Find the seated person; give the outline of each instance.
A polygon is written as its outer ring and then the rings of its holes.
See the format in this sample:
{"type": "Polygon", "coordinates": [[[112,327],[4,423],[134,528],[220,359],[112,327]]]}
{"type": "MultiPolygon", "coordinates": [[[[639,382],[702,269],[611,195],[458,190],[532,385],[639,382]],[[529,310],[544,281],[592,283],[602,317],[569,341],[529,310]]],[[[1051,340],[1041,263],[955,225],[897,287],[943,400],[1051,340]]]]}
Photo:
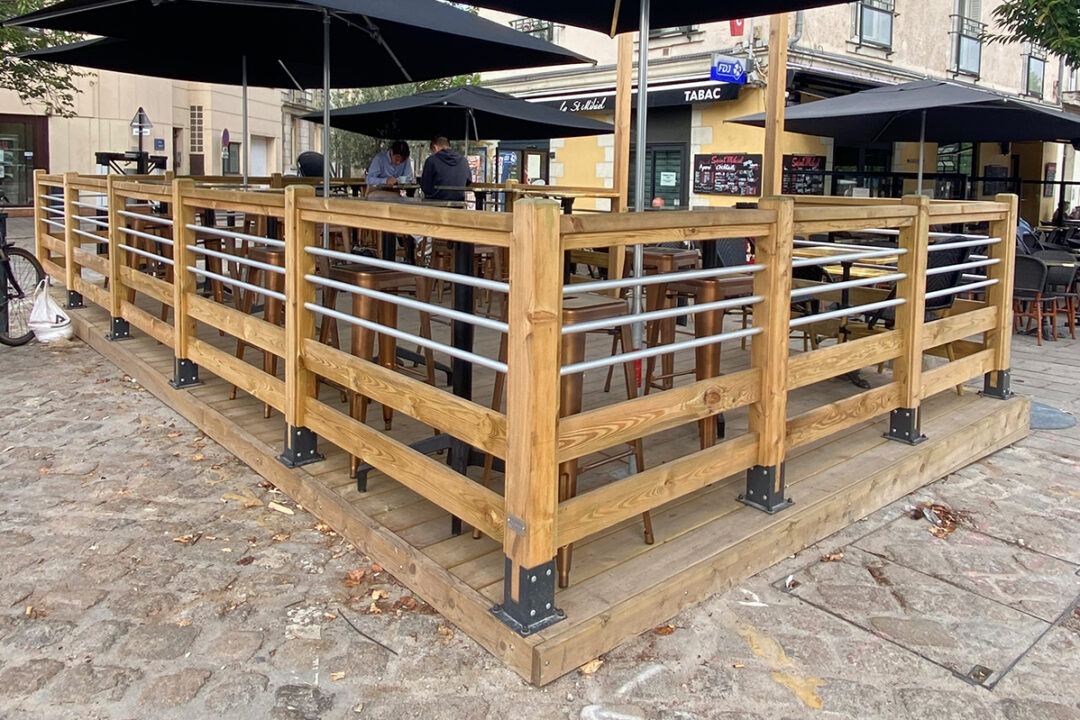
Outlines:
{"type": "Polygon", "coordinates": [[[410,152],[409,146],[403,141],[397,140],[388,149],[377,154],[373,159],[367,171],[366,180],[368,186],[385,185],[393,185],[413,182],[413,172],[412,165],[409,160],[410,152]]]}
{"type": "Polygon", "coordinates": [[[431,154],[425,161],[420,181],[425,200],[454,201],[465,201],[465,192],[461,189],[436,189],[441,188],[462,188],[471,184],[471,172],[465,157],[450,148],[449,142],[446,137],[440,136],[433,139],[430,145],[431,154]]]}
{"type": "Polygon", "coordinates": [[[1051,224],[1056,226],[1060,226],[1065,218],[1070,217],[1070,206],[1068,202],[1065,202],[1057,207],[1052,217],[1051,224]]]}

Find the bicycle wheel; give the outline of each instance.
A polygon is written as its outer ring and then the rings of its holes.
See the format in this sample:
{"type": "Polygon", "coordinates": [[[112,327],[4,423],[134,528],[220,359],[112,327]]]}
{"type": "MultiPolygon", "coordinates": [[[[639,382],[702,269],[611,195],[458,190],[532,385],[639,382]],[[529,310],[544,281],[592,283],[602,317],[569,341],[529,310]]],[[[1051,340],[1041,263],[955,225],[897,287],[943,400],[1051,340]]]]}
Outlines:
{"type": "Polygon", "coordinates": [[[23,345],[33,338],[33,331],[28,327],[34,296],[34,291],[39,282],[44,279],[45,274],[38,260],[28,251],[21,248],[8,247],[8,260],[4,268],[5,284],[0,302],[0,343],[11,346],[23,345]]]}

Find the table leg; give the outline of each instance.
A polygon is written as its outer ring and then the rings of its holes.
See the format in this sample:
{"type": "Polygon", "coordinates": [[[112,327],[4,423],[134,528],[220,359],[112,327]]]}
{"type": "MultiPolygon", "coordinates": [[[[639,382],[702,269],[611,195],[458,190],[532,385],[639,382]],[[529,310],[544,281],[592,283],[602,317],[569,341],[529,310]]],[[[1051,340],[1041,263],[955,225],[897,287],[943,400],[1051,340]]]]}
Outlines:
{"type": "MultiPolygon", "coordinates": [[[[452,363],[452,390],[456,396],[472,400],[472,370],[471,363],[454,357],[452,363]]],[[[457,274],[469,276],[473,275],[473,262],[475,247],[473,243],[454,242],[454,269],[457,274]]],[[[474,328],[472,324],[454,319],[452,323],[452,344],[455,349],[472,352],[474,344],[474,328]]],[[[455,438],[451,440],[448,461],[452,469],[462,474],[466,473],[472,449],[467,443],[455,438]]],[[[460,312],[473,313],[473,286],[455,282],[453,286],[453,307],[460,312]]],[[[461,532],[461,518],[453,517],[452,522],[452,533],[458,536],[461,532]]]]}

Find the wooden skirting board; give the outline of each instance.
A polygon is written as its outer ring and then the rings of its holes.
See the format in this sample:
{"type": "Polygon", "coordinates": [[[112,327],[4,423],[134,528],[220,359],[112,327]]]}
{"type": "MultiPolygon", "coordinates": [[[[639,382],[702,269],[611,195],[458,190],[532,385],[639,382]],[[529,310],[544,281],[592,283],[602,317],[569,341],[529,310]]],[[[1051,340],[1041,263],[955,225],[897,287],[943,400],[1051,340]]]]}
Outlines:
{"type": "MultiPolygon", "coordinates": [[[[341,472],[319,471],[320,463],[292,471],[276,460],[281,438],[269,440],[271,433],[238,423],[242,406],[216,407],[209,391],[172,389],[161,369],[171,366],[171,349],[149,341],[111,342],[105,339],[109,318],[101,308],[90,307],[70,313],[77,335],[147,389],[387,569],[448,619],[532,684],[544,685],[671,617],[684,608],[733,585],[914,490],[1028,435],[1029,400],[1019,397],[1003,402],[968,393],[959,398],[950,390],[927,401],[922,427],[929,440],[914,447],[881,439],[887,416],[792,452],[788,459],[788,491],[795,505],[773,516],[733,502],[719,516],[652,546],[636,545],[624,562],[573,584],[556,595],[556,604],[567,612],[567,619],[525,639],[517,635],[489,613],[496,587],[489,580],[470,584],[460,570],[440,564],[439,554],[414,546],[360,507],[362,499],[341,472]]],[[[701,491],[733,497],[742,487],[742,477],[728,477],[701,491]]],[[[469,539],[471,552],[478,554],[483,542],[469,539]]]]}

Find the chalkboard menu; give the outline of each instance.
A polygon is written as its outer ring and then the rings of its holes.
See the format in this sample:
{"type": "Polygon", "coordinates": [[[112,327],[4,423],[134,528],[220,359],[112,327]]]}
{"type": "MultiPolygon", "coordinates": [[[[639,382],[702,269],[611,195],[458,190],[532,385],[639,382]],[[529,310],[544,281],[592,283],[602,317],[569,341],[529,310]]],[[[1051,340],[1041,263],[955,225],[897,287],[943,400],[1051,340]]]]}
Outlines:
{"type": "Polygon", "coordinates": [[[824,175],[826,160],[826,156],[810,155],[783,155],[782,193],[797,195],[824,195],[824,175]]]}
{"type": "Polygon", "coordinates": [[[762,154],[720,153],[718,154],[699,154],[694,156],[694,192],[698,193],[756,197],[760,195],[762,158],[762,154]]]}

